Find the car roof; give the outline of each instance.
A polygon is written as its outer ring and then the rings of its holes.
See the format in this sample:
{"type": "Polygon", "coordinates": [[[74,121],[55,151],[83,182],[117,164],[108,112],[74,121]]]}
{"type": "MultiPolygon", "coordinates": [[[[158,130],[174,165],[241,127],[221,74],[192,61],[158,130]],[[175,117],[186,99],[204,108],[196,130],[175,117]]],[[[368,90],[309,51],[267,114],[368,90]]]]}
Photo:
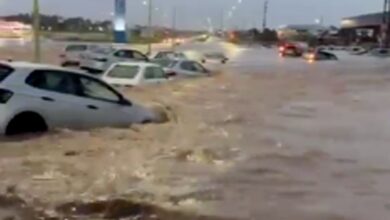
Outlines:
{"type": "Polygon", "coordinates": [[[113,64],[116,65],[114,64],[119,65],[135,65],[143,67],[160,67],[160,65],[154,63],[144,62],[136,62],[126,61],[124,62],[120,62],[113,64]]]}
{"type": "Polygon", "coordinates": [[[47,69],[62,71],[70,72],[82,75],[89,75],[87,74],[77,70],[64,68],[62,67],[49,64],[36,63],[21,61],[17,61],[9,62],[5,61],[1,62],[0,63],[1,64],[2,64],[10,67],[16,69],[28,69],[32,70],[47,69]]]}

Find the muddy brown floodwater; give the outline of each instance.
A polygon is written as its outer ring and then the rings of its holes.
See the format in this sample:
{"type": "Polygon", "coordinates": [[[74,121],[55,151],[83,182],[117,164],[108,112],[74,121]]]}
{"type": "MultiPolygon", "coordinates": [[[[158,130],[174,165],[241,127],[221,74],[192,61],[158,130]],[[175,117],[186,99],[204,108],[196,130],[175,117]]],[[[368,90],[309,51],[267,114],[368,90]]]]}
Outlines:
{"type": "Polygon", "coordinates": [[[213,77],[169,82],[164,85],[122,90],[129,99],[152,106],[163,106],[171,119],[168,123],[124,128],[104,128],[88,131],[57,130],[41,136],[26,136],[9,139],[3,138],[0,142],[0,193],[0,219],[157,219],[176,220],[193,219],[342,220],[389,219],[390,213],[390,165],[388,144],[390,128],[387,117],[390,104],[384,103],[390,92],[390,77],[385,70],[368,69],[352,75],[341,63],[336,69],[330,70],[317,66],[304,71],[289,72],[251,67],[245,71],[249,74],[237,74],[237,66],[213,77]]]}

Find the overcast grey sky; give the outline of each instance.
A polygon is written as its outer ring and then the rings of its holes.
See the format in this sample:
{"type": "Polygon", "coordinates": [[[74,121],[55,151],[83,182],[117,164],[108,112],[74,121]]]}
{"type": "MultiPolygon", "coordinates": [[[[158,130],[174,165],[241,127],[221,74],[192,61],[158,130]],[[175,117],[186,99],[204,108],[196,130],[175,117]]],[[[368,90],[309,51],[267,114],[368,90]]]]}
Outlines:
{"type": "MultiPolygon", "coordinates": [[[[154,0],[154,5],[160,9],[155,14],[155,23],[168,25],[171,24],[172,6],[177,4],[178,12],[178,26],[181,28],[201,28],[207,24],[207,17],[210,17],[212,21],[216,26],[221,24],[221,15],[225,14],[225,22],[226,26],[233,26],[248,27],[256,25],[260,27],[262,14],[263,0],[242,0],[241,4],[237,4],[238,0],[154,0]],[[238,8],[230,19],[227,18],[228,12],[234,4],[238,8]]],[[[315,19],[323,17],[325,24],[339,25],[341,17],[351,16],[364,13],[377,12],[381,10],[383,6],[383,0],[269,0],[269,26],[274,27],[285,24],[305,24],[314,23],[315,19]]],[[[114,0],[40,0],[42,13],[49,14],[56,14],[66,16],[80,16],[89,17],[93,19],[110,19],[110,14],[113,10],[114,0]]],[[[142,0],[129,0],[127,5],[128,11],[127,19],[130,25],[135,24],[145,24],[147,8],[142,4],[142,0]]],[[[22,12],[30,12],[31,8],[32,0],[0,0],[0,15],[4,15],[22,12]]]]}

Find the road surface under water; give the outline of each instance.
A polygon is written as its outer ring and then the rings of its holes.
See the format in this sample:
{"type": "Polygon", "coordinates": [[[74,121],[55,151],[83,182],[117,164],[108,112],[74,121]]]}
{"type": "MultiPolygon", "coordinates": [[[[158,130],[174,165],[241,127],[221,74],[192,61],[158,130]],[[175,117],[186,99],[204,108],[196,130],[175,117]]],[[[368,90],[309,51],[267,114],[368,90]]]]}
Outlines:
{"type": "MultiPolygon", "coordinates": [[[[388,220],[390,215],[390,190],[387,186],[390,180],[390,150],[389,146],[390,128],[388,117],[390,105],[386,102],[390,89],[389,60],[366,57],[353,57],[340,52],[340,61],[334,62],[308,63],[300,59],[279,59],[275,50],[233,46],[225,43],[211,42],[204,44],[185,45],[182,49],[211,50],[223,50],[230,56],[231,62],[225,66],[212,66],[222,71],[216,77],[175,82],[159,86],[123,90],[130,99],[144,103],[164,105],[173,120],[163,125],[133,126],[127,129],[104,128],[91,131],[59,130],[40,137],[30,136],[0,140],[0,188],[21,197],[29,204],[52,212],[71,209],[87,210],[73,201],[93,202],[120,199],[154,205],[169,210],[192,213],[191,216],[205,215],[231,219],[257,219],[278,220],[289,219],[312,220],[388,220]]],[[[186,216],[175,215],[177,219],[196,219],[186,216]]]]}

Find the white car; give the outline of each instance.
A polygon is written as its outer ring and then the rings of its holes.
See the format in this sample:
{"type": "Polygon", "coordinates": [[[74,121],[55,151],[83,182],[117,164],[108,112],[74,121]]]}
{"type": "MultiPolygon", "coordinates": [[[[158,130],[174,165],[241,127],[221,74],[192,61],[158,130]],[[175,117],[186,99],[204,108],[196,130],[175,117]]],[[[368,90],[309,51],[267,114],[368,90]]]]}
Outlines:
{"type": "Polygon", "coordinates": [[[80,68],[91,72],[103,72],[107,70],[112,64],[119,62],[129,61],[148,62],[149,60],[147,56],[138,51],[132,49],[120,48],[107,47],[103,47],[92,51],[84,56],[80,65],[80,68]]]}
{"type": "Polygon", "coordinates": [[[97,48],[97,46],[96,45],[82,44],[70,44],[65,47],[63,51],[60,55],[61,65],[62,66],[66,67],[67,66],[79,66],[82,58],[83,54],[90,50],[97,48]]]}
{"type": "Polygon", "coordinates": [[[167,51],[159,51],[151,56],[151,59],[188,59],[185,54],[181,52],[167,51]]]}
{"type": "Polygon", "coordinates": [[[175,59],[171,60],[163,59],[157,59],[151,61],[155,63],[161,65],[168,76],[180,76],[184,77],[203,76],[208,76],[210,75],[210,71],[206,69],[203,65],[198,62],[190,60],[182,59],[175,59]]]}
{"type": "Polygon", "coordinates": [[[128,126],[133,123],[142,123],[153,122],[156,118],[155,114],[150,110],[129,101],[125,97],[103,81],[94,77],[81,73],[58,67],[46,65],[21,62],[2,62],[0,65],[0,134],[12,135],[29,132],[40,132],[56,128],[86,129],[90,128],[111,126],[116,127],[128,126]]]}
{"type": "Polygon", "coordinates": [[[227,63],[229,59],[222,53],[217,52],[214,52],[210,53],[205,53],[204,56],[204,63],[219,63],[223,64],[227,63]]]}
{"type": "Polygon", "coordinates": [[[103,74],[102,79],[106,82],[112,85],[119,86],[136,86],[148,84],[155,84],[165,82],[168,80],[168,77],[161,66],[156,64],[151,63],[131,62],[122,62],[120,63],[115,63],[103,74]]]}

